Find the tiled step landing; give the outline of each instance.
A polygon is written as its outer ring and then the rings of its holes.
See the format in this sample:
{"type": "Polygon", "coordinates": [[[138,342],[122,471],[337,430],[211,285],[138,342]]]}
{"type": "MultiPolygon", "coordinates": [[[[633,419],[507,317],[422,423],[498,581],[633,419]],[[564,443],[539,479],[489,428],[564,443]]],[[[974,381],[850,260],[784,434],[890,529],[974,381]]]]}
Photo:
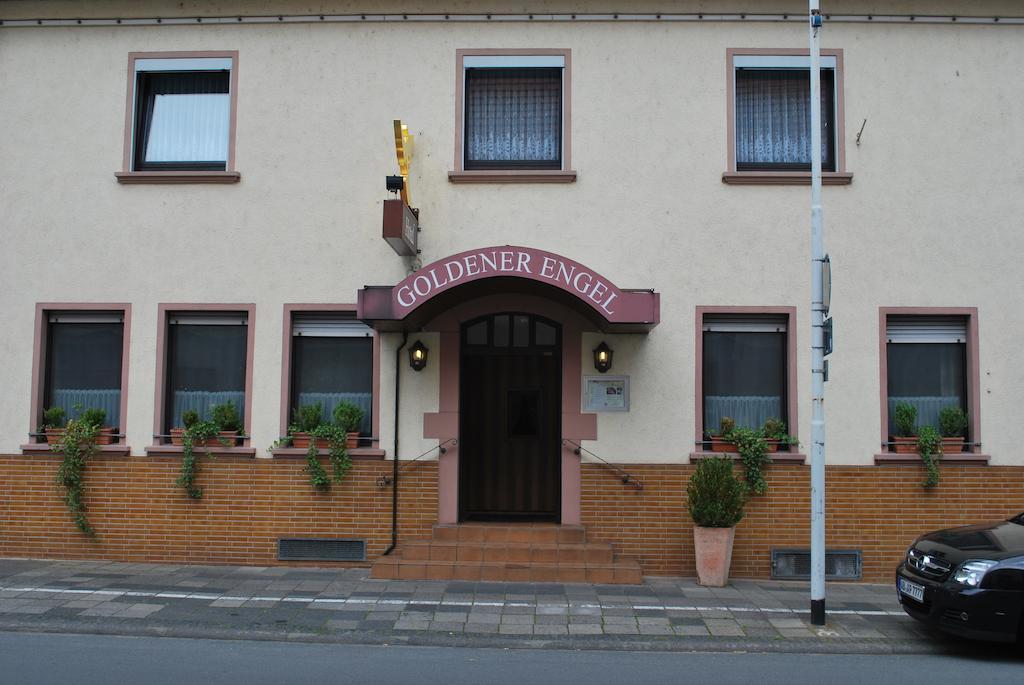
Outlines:
{"type": "Polygon", "coordinates": [[[373,563],[371,577],[376,579],[546,582],[638,584],[642,582],[641,567],[635,559],[617,555],[609,543],[587,542],[585,529],[580,526],[565,526],[552,524],[471,523],[458,525],[435,525],[431,539],[402,542],[391,555],[379,558],[373,563]]]}

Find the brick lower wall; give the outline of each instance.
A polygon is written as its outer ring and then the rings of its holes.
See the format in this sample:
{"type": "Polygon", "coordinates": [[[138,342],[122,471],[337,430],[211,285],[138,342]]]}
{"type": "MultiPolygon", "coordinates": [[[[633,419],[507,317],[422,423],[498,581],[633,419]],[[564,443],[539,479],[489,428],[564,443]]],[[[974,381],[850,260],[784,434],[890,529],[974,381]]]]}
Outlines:
{"type": "MultiPolygon", "coordinates": [[[[175,483],[181,458],[98,456],[89,461],[85,474],[87,516],[99,535],[92,541],[76,529],[54,481],[59,458],[51,456],[0,456],[0,556],[159,562],[264,565],[297,563],[276,560],[278,537],[350,537],[367,539],[367,558],[374,559],[391,543],[391,488],[377,488],[377,477],[391,473],[391,462],[357,460],[343,482],[333,485],[329,493],[318,493],[310,486],[303,459],[200,458],[196,482],[203,490],[202,500],[190,500],[175,483]]],[[[407,468],[401,476],[399,530],[401,536],[427,537],[437,516],[437,463],[423,462],[407,468]]]]}
{"type": "MultiPolygon", "coordinates": [[[[0,557],[63,558],[182,563],[293,564],[275,559],[278,537],[351,537],[367,539],[368,560],[377,557],[390,542],[391,490],[376,487],[377,477],[391,473],[391,462],[356,461],[343,483],[334,485],[330,493],[313,492],[300,460],[243,459],[223,456],[200,462],[197,482],[204,490],[203,500],[191,501],[175,483],[181,458],[97,456],[89,462],[85,479],[87,515],[100,536],[91,541],[75,529],[54,479],[59,459],[51,456],[0,456],[0,557]]],[[[924,473],[920,466],[829,466],[826,474],[828,548],[863,550],[864,580],[887,582],[910,541],[920,533],[943,527],[1001,518],[1024,511],[1024,467],[941,466],[942,482],[933,492],[919,487],[924,473]]],[[[637,557],[648,575],[694,576],[692,526],[686,510],[685,489],[692,465],[628,465],[628,470],[645,484],[641,492],[623,484],[614,473],[599,465],[585,464],[582,469],[582,521],[591,540],[613,543],[620,553],[637,557]]],[[[734,577],[769,577],[771,548],[809,547],[809,466],[776,464],[767,469],[769,493],[752,499],[737,530],[732,569],[734,577]]],[[[437,470],[434,461],[407,467],[400,481],[399,540],[428,537],[437,516],[437,470]]]]}
{"type": "MultiPolygon", "coordinates": [[[[941,465],[941,484],[933,490],[922,489],[923,466],[829,466],[826,470],[826,546],[830,549],[860,549],[863,553],[863,580],[888,583],[906,549],[917,535],[939,528],[1005,518],[1024,511],[1024,467],[941,465]]],[[[642,491],[623,485],[616,474],[598,464],[585,464],[581,473],[582,521],[587,528],[589,539],[613,543],[619,552],[638,557],[647,575],[695,576],[691,523],[686,507],[685,488],[693,465],[628,465],[624,467],[644,484],[642,491]]],[[[768,493],[752,498],[736,531],[731,574],[735,577],[770,577],[772,548],[810,548],[810,466],[776,464],[767,468],[768,493]]]]}

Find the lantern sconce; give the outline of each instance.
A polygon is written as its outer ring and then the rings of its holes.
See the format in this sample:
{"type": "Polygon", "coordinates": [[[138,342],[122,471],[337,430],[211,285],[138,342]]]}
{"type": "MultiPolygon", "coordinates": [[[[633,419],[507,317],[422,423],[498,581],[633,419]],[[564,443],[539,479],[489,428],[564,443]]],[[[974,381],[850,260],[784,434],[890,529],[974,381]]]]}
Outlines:
{"type": "Polygon", "coordinates": [[[416,371],[420,371],[425,368],[427,363],[428,349],[421,341],[417,340],[413,346],[409,350],[409,363],[412,369],[416,371]]]}
{"type": "Polygon", "coordinates": [[[593,350],[594,360],[594,366],[597,371],[601,373],[605,373],[610,370],[612,366],[613,350],[603,341],[593,350]]]}

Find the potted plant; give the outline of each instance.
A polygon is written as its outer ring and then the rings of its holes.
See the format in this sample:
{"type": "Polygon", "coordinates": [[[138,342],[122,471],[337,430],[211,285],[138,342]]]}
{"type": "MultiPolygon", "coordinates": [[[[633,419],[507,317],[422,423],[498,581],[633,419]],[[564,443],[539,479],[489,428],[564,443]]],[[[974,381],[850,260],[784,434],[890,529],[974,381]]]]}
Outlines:
{"type": "Polygon", "coordinates": [[[718,431],[708,429],[707,434],[711,442],[711,452],[722,453],[736,452],[736,444],[729,438],[736,428],[735,419],[725,416],[721,418],[718,431]]]}
{"type": "Polygon", "coordinates": [[[99,408],[90,408],[80,412],[79,420],[83,423],[95,427],[96,431],[95,445],[109,445],[114,443],[115,428],[113,427],[104,425],[106,420],[106,411],[99,408]]]}
{"type": "Polygon", "coordinates": [[[688,509],[694,524],[694,547],[699,585],[722,587],[727,583],[736,525],[743,517],[746,494],[744,485],[735,477],[731,460],[723,457],[710,457],[698,463],[687,487],[688,509]]]}
{"type": "Polygon", "coordinates": [[[49,408],[44,411],[41,425],[38,432],[45,433],[47,442],[51,445],[56,445],[60,443],[66,424],[66,413],[64,409],[60,407],[55,406],[49,408]]]}
{"type": "Polygon", "coordinates": [[[350,449],[357,447],[359,438],[359,428],[364,416],[364,412],[359,406],[347,401],[343,401],[336,405],[333,411],[334,424],[346,432],[347,436],[346,447],[350,449]]]}
{"type": "Polygon", "coordinates": [[[233,403],[229,402],[212,406],[210,410],[210,418],[208,422],[201,422],[199,413],[194,410],[187,410],[182,413],[182,419],[183,427],[170,429],[171,445],[182,445],[184,436],[187,431],[200,423],[210,423],[217,427],[216,435],[205,437],[194,436],[194,445],[202,447],[221,446],[235,446],[241,430],[241,422],[233,403]]]}
{"type": "Polygon", "coordinates": [[[793,436],[789,435],[786,429],[786,424],[781,419],[772,417],[766,420],[762,429],[767,445],[769,452],[777,452],[780,446],[788,446],[797,443],[797,439],[793,436]]]}
{"type": "Polygon", "coordinates": [[[917,416],[917,408],[910,403],[900,402],[894,406],[894,422],[897,432],[897,436],[891,436],[891,441],[894,445],[894,452],[901,454],[910,454],[917,453],[917,430],[916,426],[917,416]]]}
{"type": "Polygon", "coordinates": [[[943,454],[954,454],[963,452],[965,439],[964,435],[968,424],[967,414],[958,406],[948,406],[940,410],[938,418],[939,424],[939,431],[942,438],[941,450],[943,454]]]}
{"type": "MultiPolygon", "coordinates": [[[[288,429],[292,447],[307,449],[314,438],[310,435],[322,425],[322,403],[308,405],[302,405],[293,410],[293,422],[288,429]]],[[[327,449],[330,441],[326,438],[315,438],[318,449],[327,449]]]]}

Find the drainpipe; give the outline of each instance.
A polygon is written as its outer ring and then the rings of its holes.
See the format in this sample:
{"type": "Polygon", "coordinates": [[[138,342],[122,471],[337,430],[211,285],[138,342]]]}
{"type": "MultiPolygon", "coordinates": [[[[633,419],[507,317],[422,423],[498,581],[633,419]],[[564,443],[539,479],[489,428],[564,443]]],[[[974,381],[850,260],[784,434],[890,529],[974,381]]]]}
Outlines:
{"type": "Polygon", "coordinates": [[[394,434],[393,457],[392,492],[392,537],[390,546],[383,552],[382,556],[387,556],[394,550],[397,544],[398,471],[399,473],[398,458],[399,432],[400,397],[401,352],[408,341],[408,332],[403,330],[403,337],[401,345],[396,350],[395,362],[394,413],[394,434]]]}

